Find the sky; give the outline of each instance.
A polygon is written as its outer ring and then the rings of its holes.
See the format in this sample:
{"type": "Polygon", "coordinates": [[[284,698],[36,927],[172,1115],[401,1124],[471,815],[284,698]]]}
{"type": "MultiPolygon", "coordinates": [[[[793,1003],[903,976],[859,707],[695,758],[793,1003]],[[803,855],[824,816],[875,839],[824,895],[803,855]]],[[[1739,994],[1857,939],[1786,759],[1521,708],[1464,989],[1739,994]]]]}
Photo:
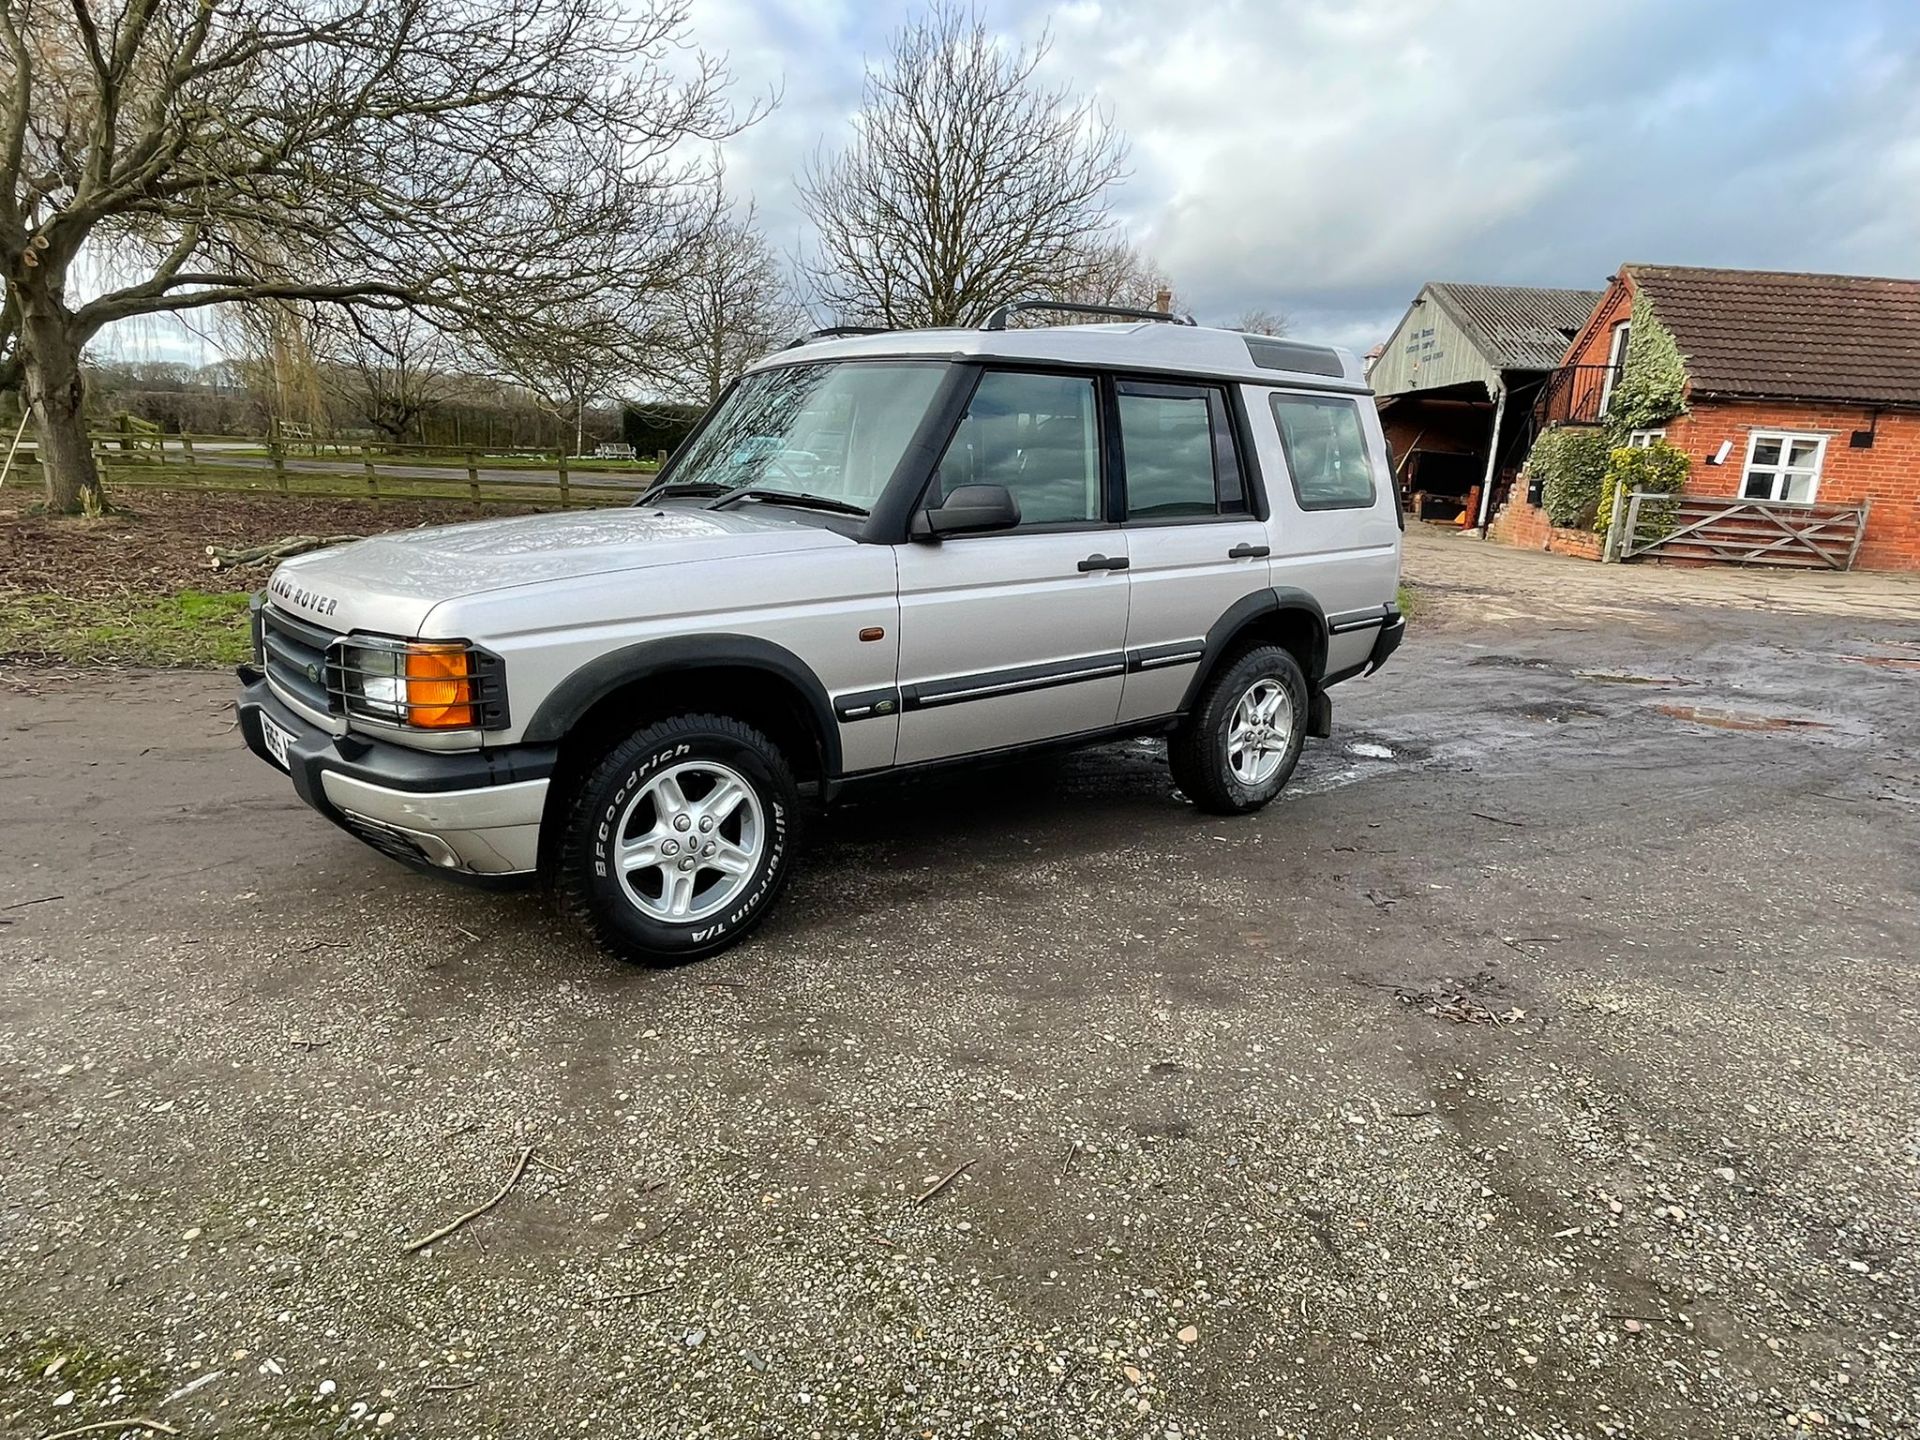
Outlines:
{"type": "MultiPolygon", "coordinates": [[[[1361,350],[1384,339],[1424,282],[1442,280],[1597,289],[1625,261],[1920,276],[1920,0],[1055,0],[980,0],[979,14],[1012,45],[1052,37],[1043,77],[1099,99],[1131,141],[1130,176],[1112,195],[1115,219],[1165,269],[1202,323],[1227,323],[1253,307],[1284,312],[1295,335],[1361,350]]],[[[728,61],[739,105],[778,95],[772,112],[724,148],[729,191],[755,203],[760,222],[783,254],[807,247],[793,179],[813,153],[845,144],[867,65],[879,59],[906,6],[853,0],[691,0],[691,43],[728,61]]],[[[177,336],[118,337],[121,351],[175,352],[177,336]]]]}
{"type": "MultiPolygon", "coordinates": [[[[1131,176],[1113,195],[1116,218],[1167,271],[1202,323],[1223,323],[1256,306],[1286,313],[1294,335],[1362,349],[1383,340],[1424,282],[1442,280],[1598,289],[1626,261],[1920,276],[1920,4],[1913,0],[1072,0],[982,0],[980,15],[1012,43],[1053,36],[1044,75],[1100,99],[1132,142],[1131,176]]],[[[779,107],[726,149],[729,189],[754,197],[761,221],[783,252],[806,246],[792,178],[818,147],[844,144],[866,65],[880,57],[904,7],[842,0],[693,0],[693,39],[729,60],[741,99],[777,90],[779,107]]]]}

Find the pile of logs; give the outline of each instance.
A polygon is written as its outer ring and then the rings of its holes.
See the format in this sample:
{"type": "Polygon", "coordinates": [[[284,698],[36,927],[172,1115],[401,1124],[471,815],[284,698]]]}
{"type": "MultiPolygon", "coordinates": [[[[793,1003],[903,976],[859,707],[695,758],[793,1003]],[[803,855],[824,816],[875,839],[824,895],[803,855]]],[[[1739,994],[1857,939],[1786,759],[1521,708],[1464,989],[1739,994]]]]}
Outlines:
{"type": "Polygon", "coordinates": [[[241,568],[246,566],[278,561],[314,550],[350,543],[366,537],[351,534],[325,536],[305,535],[292,536],[270,543],[246,547],[205,546],[205,552],[210,558],[208,567],[216,571],[241,568]]]}

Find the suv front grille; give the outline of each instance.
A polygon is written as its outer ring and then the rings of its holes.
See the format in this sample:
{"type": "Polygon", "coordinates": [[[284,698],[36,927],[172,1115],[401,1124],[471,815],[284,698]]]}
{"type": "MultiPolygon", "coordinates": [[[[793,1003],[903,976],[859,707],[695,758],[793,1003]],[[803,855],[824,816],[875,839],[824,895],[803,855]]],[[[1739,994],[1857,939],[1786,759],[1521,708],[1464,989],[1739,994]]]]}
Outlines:
{"type": "Polygon", "coordinates": [[[259,609],[262,666],[271,680],[283,691],[319,714],[329,714],[333,707],[329,693],[327,648],[337,637],[336,633],[284,614],[269,603],[259,609]]]}

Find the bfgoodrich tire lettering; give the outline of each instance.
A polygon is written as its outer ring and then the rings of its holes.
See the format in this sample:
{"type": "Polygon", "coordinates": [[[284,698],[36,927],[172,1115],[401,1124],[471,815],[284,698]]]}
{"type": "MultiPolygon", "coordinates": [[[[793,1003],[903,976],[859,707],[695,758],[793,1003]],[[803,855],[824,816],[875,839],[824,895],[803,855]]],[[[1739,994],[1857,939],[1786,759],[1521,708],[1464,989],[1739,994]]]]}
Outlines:
{"type": "Polygon", "coordinates": [[[1254,648],[1222,668],[1206,684],[1191,714],[1169,740],[1169,759],[1175,782],[1201,810],[1218,814],[1246,813],[1266,805],[1287,784],[1303,748],[1309,716],[1307,682],[1291,652],[1274,645],[1254,648]]]}
{"type": "Polygon", "coordinates": [[[724,715],[687,715],[652,723],[613,748],[580,782],[567,825],[556,878],[565,907],[600,944],[620,957],[642,964],[674,964],[716,953],[746,936],[770,911],[790,869],[798,811],[796,783],[781,751],[756,730],[724,715]],[[709,798],[722,813],[717,820],[701,808],[709,798]]]}

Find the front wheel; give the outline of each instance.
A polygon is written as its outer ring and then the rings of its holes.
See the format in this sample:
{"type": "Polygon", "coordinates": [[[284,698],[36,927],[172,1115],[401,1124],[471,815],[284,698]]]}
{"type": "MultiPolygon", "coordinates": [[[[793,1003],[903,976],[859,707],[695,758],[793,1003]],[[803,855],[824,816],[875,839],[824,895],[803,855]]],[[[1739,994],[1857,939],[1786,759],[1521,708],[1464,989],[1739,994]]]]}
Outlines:
{"type": "Polygon", "coordinates": [[[622,958],[645,964],[673,964],[713,954],[743,938],[765,917],[787,878],[799,807],[796,783],[781,750],[758,731],[728,716],[687,714],[653,723],[616,745],[580,783],[569,819],[556,877],[565,906],[601,945],[622,958]]]}
{"type": "Polygon", "coordinates": [[[1292,654],[1278,646],[1264,646],[1248,651],[1209,680],[1189,717],[1169,740],[1169,759],[1175,782],[1201,810],[1218,814],[1241,814],[1263,807],[1278,794],[1292,774],[1303,748],[1309,712],[1307,682],[1292,654]]]}

